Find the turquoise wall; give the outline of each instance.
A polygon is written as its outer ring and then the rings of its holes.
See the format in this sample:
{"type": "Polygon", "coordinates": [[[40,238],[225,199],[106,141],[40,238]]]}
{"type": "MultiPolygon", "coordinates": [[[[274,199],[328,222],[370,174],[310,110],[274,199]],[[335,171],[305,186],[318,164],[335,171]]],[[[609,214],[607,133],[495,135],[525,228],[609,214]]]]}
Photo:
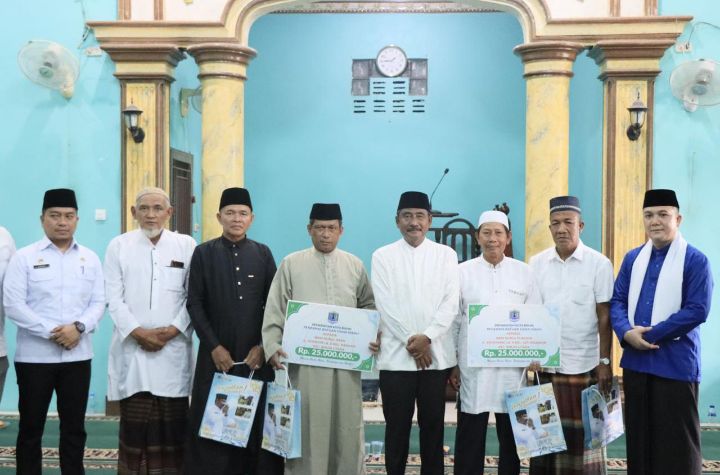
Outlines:
{"type": "Polygon", "coordinates": [[[199,226],[202,214],[202,195],[201,176],[202,152],[201,127],[201,114],[189,105],[186,117],[181,116],[180,92],[182,88],[195,89],[201,85],[197,76],[199,71],[197,65],[189,54],[185,60],[181,61],[176,68],[176,80],[171,84],[170,101],[170,147],[193,155],[193,193],[195,201],[192,207],[193,222],[198,224],[198,228],[191,233],[197,242],[201,241],[201,230],[199,226]]]}
{"type": "Polygon", "coordinates": [[[417,189],[430,193],[446,167],[451,170],[433,200],[435,209],[458,212],[474,223],[481,212],[504,200],[510,205],[512,222],[518,227],[513,241],[518,255],[523,255],[525,91],[521,61],[511,50],[523,41],[520,26],[513,17],[505,14],[469,15],[403,15],[271,15],[260,18],[250,32],[250,45],[260,53],[250,66],[246,90],[246,183],[252,193],[256,215],[251,236],[269,244],[277,260],[293,251],[311,245],[305,229],[312,202],[341,202],[346,228],[340,246],[362,258],[368,266],[373,250],[400,237],[393,221],[400,192],[417,189]],[[411,58],[428,58],[429,75],[426,114],[352,114],[351,65],[354,58],[373,58],[382,47],[390,43],[400,45],[411,58]]]}
{"type": "Polygon", "coordinates": [[[581,238],[584,244],[601,251],[602,243],[602,167],[603,83],[597,79],[599,72],[596,63],[584,52],[578,56],[574,65],[574,76],[571,81],[570,94],[570,152],[569,175],[569,193],[580,198],[585,226],[581,238]]]}
{"type": "MultiPolygon", "coordinates": [[[[91,248],[102,258],[108,241],[120,230],[119,89],[117,80],[112,76],[114,66],[107,56],[87,58],[81,50],[96,43],[92,36],[82,42],[84,23],[82,3],[73,1],[40,0],[31,2],[18,2],[3,11],[0,39],[4,46],[0,51],[0,95],[3,99],[3,112],[0,124],[3,138],[0,143],[0,223],[9,229],[20,248],[44,236],[39,220],[43,191],[50,188],[67,187],[75,189],[78,197],[80,221],[76,235],[78,242],[91,248]],[[60,94],[30,82],[17,67],[17,53],[26,42],[33,39],[45,39],[60,43],[80,58],[81,70],[72,99],[67,101],[60,94]],[[108,220],[94,221],[94,209],[108,209],[108,220]]],[[[95,354],[91,390],[95,392],[98,410],[102,410],[106,384],[107,349],[112,322],[105,316],[94,339],[95,354]]],[[[111,20],[116,18],[116,2],[85,2],[86,18],[111,20]]],[[[11,365],[0,410],[15,411],[17,407],[17,390],[15,373],[11,365]]],[[[15,326],[8,322],[5,330],[11,356],[15,346],[15,326]]]]}
{"type": "MultiPolygon", "coordinates": [[[[0,125],[3,138],[0,142],[0,223],[11,231],[19,247],[32,243],[44,236],[39,220],[43,192],[48,188],[67,187],[75,189],[78,197],[80,221],[76,235],[78,242],[93,249],[102,259],[108,242],[120,232],[120,144],[119,83],[113,75],[114,65],[107,55],[88,57],[83,54],[84,48],[98,44],[92,35],[82,41],[85,20],[115,20],[116,2],[93,2],[36,0],[15,4],[3,13],[0,39],[5,46],[0,51],[0,93],[4,99],[0,125]],[[72,100],[65,100],[60,94],[30,82],[17,67],[17,52],[30,39],[45,39],[60,43],[80,58],[81,70],[72,100]],[[106,209],[108,218],[104,222],[94,220],[94,209],[106,209]]],[[[178,98],[180,87],[198,87],[196,64],[190,59],[179,64],[176,81],[171,88],[171,146],[193,154],[196,158],[195,195],[200,196],[200,115],[192,109],[187,118],[180,118],[178,98]]],[[[107,350],[112,330],[112,320],[106,314],[94,337],[93,375],[90,390],[95,392],[97,412],[103,411],[107,376],[107,350]]],[[[11,364],[0,411],[15,411],[17,407],[17,390],[15,374],[11,364]]],[[[16,332],[13,323],[7,323],[6,332],[10,355],[14,353],[16,332]]]]}
{"type": "MultiPolygon", "coordinates": [[[[720,29],[697,22],[707,22],[720,26],[720,12],[715,1],[685,2],[681,0],[663,0],[660,5],[662,15],[694,15],[693,24],[697,25],[691,39],[692,52],[683,54],[667,51],[661,62],[662,71],[656,82],[656,96],[653,183],[654,187],[669,187],[677,190],[684,220],[681,229],[686,239],[706,254],[710,260],[715,280],[714,305],[707,323],[701,326],[703,378],[700,388],[700,412],[703,420],[717,422],[717,418],[708,416],[708,405],[720,406],[720,356],[717,351],[717,336],[720,332],[720,249],[717,238],[720,233],[720,221],[714,219],[714,207],[720,200],[720,190],[716,180],[720,173],[720,106],[700,108],[694,113],[686,112],[679,101],[671,95],[669,80],[672,69],[685,61],[703,58],[720,61],[720,29]]],[[[693,25],[689,24],[680,40],[687,40],[693,25]]]]}

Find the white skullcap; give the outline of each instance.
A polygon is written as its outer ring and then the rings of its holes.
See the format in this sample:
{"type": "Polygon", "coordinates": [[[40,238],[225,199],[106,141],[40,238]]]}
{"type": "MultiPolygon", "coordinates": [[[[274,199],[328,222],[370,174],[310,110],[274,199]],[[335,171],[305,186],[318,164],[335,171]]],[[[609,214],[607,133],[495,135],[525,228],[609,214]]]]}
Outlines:
{"type": "Polygon", "coordinates": [[[138,203],[142,197],[151,194],[158,194],[162,196],[167,200],[168,204],[170,203],[170,198],[166,191],[160,188],[156,187],[146,187],[141,190],[136,196],[136,203],[138,203]]]}
{"type": "Polygon", "coordinates": [[[478,230],[484,223],[499,223],[504,225],[506,229],[509,229],[509,225],[507,216],[504,212],[500,211],[492,210],[488,210],[490,211],[485,211],[480,215],[478,223],[478,230]]]}

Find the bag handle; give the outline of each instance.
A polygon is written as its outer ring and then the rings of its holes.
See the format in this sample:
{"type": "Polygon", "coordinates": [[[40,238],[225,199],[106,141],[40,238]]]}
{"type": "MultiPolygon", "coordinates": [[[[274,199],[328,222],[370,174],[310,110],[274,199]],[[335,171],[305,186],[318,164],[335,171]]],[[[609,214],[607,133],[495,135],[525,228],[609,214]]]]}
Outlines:
{"type": "MultiPolygon", "coordinates": [[[[251,369],[250,373],[247,379],[252,380],[254,375],[255,369],[251,369]]],[[[232,366],[247,364],[243,361],[239,362],[235,362],[232,366]]],[[[222,372],[223,376],[227,376],[227,372],[224,371],[222,372]]]]}
{"type": "Polygon", "coordinates": [[[289,363],[285,363],[288,365],[288,368],[285,370],[286,374],[286,381],[287,387],[291,390],[293,390],[293,387],[290,378],[289,373],[289,363]]]}
{"type": "Polygon", "coordinates": [[[524,368],[519,381],[518,384],[517,388],[518,390],[521,389],[523,381],[526,377],[527,373],[527,368],[524,368]]]}
{"type": "MultiPolygon", "coordinates": [[[[521,389],[523,381],[525,380],[528,372],[527,366],[526,368],[523,368],[523,371],[520,378],[517,389],[521,389]]],[[[539,372],[535,371],[534,370],[535,378],[537,385],[541,385],[540,384],[539,372]]]]}

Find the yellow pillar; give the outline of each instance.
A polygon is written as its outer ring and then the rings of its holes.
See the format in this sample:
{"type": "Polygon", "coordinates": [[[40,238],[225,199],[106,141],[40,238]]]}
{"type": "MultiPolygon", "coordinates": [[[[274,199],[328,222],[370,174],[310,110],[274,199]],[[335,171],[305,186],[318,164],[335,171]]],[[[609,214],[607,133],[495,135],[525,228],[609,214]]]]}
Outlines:
{"type": "Polygon", "coordinates": [[[222,230],[215,217],[223,189],[244,184],[244,87],[248,62],[257,54],[253,49],[230,43],[205,43],[191,46],[187,50],[195,59],[200,69],[199,77],[201,81],[203,91],[202,136],[202,235],[203,241],[219,236],[222,230]]]}
{"type": "MultiPolygon", "coordinates": [[[[652,185],[652,173],[654,98],[654,81],[660,70],[659,62],[664,53],[675,42],[669,39],[651,40],[631,41],[601,41],[590,51],[590,55],[600,67],[601,73],[599,77],[604,83],[603,141],[603,252],[613,263],[617,272],[624,256],[629,250],[645,242],[642,214],[642,203],[645,191],[652,185]],[[631,122],[627,108],[637,99],[638,95],[648,108],[645,124],[637,141],[631,141],[627,136],[626,131],[631,122]]],[[[613,363],[615,372],[620,374],[619,359],[621,351],[618,341],[613,339],[613,363]]]]}
{"type": "Polygon", "coordinates": [[[524,65],[524,76],[526,80],[526,164],[525,255],[526,259],[553,244],[548,229],[548,202],[551,197],[568,194],[569,145],[569,88],[572,69],[577,53],[584,48],[580,43],[554,41],[524,44],[516,47],[514,52],[522,58],[524,65]]]}
{"type": "Polygon", "coordinates": [[[120,110],[125,109],[130,103],[142,110],[139,122],[145,133],[145,140],[136,144],[124,125],[124,120],[120,116],[122,178],[121,223],[123,232],[135,227],[130,211],[136,193],[141,189],[148,186],[157,186],[169,191],[169,161],[170,151],[169,128],[169,100],[170,84],[174,79],[174,68],[184,55],[175,45],[139,43],[128,44],[117,43],[102,46],[116,64],[115,76],[120,80],[121,90],[120,110]]]}

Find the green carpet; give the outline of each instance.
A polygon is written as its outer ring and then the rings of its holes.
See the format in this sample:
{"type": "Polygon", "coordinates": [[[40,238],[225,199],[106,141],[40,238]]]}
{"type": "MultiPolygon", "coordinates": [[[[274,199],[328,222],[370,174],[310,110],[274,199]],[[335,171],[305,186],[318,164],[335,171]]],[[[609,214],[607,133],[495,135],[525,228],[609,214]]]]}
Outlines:
{"type": "MultiPolygon", "coordinates": [[[[101,418],[99,419],[89,419],[86,423],[88,434],[86,457],[86,466],[89,474],[116,474],[117,418],[101,418]]],[[[7,475],[15,473],[14,462],[14,449],[18,426],[16,417],[6,417],[3,419],[9,423],[8,427],[0,431],[0,475],[7,475]]],[[[44,463],[43,474],[60,474],[56,448],[58,444],[58,431],[59,421],[55,418],[48,418],[42,446],[48,449],[44,451],[44,463]]],[[[706,461],[706,473],[720,473],[720,430],[712,429],[702,431],[703,454],[706,461]]],[[[365,428],[365,437],[367,442],[384,440],[384,424],[368,423],[365,428]]],[[[611,444],[607,450],[608,459],[624,459],[625,455],[624,438],[620,438],[611,444]]],[[[498,444],[493,427],[490,427],[487,439],[486,456],[498,456],[498,444]]],[[[450,456],[447,460],[450,466],[455,442],[455,426],[447,426],[445,432],[445,445],[450,446],[450,456]]],[[[418,427],[414,426],[411,433],[410,454],[419,454],[418,427]]],[[[381,462],[369,462],[368,467],[369,474],[383,474],[381,462]]],[[[418,473],[417,467],[410,465],[407,474],[418,473]]],[[[609,470],[613,474],[623,474],[624,470],[609,470]]],[[[446,473],[453,473],[449,465],[446,473]]],[[[487,473],[495,473],[492,467],[487,473]]]]}

